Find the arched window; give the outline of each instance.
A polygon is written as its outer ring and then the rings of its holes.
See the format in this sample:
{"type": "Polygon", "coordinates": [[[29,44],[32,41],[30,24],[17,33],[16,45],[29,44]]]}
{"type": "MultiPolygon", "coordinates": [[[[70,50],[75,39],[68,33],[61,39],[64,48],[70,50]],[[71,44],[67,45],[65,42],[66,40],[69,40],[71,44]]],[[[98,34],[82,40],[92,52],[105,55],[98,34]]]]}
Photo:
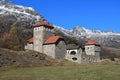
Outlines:
{"type": "Polygon", "coordinates": [[[75,51],[70,51],[72,52],[69,54],[74,55],[77,53],[75,51]]]}
{"type": "Polygon", "coordinates": [[[75,57],[73,57],[72,60],[75,61],[78,59],[75,57]]]}

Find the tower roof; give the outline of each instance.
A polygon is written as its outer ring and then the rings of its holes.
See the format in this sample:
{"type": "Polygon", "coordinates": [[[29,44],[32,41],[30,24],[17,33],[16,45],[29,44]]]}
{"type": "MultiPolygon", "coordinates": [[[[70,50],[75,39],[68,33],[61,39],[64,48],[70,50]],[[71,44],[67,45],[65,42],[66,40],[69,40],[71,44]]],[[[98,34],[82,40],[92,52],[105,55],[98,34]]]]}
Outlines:
{"type": "Polygon", "coordinates": [[[63,39],[63,37],[61,36],[51,36],[43,43],[46,44],[52,44],[57,42],[59,38],[60,40],[60,38],[63,39]]]}
{"type": "Polygon", "coordinates": [[[84,45],[96,45],[100,46],[100,44],[94,40],[90,40],[84,45]]]}
{"type": "Polygon", "coordinates": [[[32,43],[33,43],[33,37],[29,39],[28,38],[27,42],[32,43]]]}
{"type": "Polygon", "coordinates": [[[38,27],[42,26],[50,28],[54,28],[53,25],[48,22],[44,20],[39,22],[36,24],[32,26],[37,27],[38,27]]]}

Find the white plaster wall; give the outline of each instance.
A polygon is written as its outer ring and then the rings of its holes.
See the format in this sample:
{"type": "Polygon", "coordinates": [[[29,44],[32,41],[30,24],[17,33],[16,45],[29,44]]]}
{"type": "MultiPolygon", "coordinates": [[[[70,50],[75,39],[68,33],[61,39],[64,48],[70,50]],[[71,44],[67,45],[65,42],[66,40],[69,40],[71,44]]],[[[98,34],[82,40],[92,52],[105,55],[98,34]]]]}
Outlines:
{"type": "Polygon", "coordinates": [[[81,48],[79,49],[67,50],[67,53],[65,57],[67,60],[74,62],[81,63],[81,59],[82,49],[81,48]],[[73,51],[74,51],[77,53],[74,55],[69,54],[73,51]],[[75,58],[73,57],[77,58],[77,60],[73,60],[72,58],[75,58]]]}
{"type": "Polygon", "coordinates": [[[95,55],[95,45],[86,45],[85,47],[85,51],[87,55],[95,55]]]}
{"type": "Polygon", "coordinates": [[[74,51],[77,53],[78,53],[78,50],[76,49],[72,49],[74,50],[67,50],[67,55],[70,55],[71,52],[74,51]]]}
{"type": "Polygon", "coordinates": [[[27,46],[26,44],[25,49],[31,50],[35,49],[34,48],[33,44],[27,43],[27,46]]]}
{"type": "Polygon", "coordinates": [[[78,55],[66,55],[66,57],[65,58],[70,61],[75,62],[81,63],[81,54],[76,54],[78,55]],[[77,58],[77,60],[73,60],[72,58],[75,58],[73,57],[77,58]]]}

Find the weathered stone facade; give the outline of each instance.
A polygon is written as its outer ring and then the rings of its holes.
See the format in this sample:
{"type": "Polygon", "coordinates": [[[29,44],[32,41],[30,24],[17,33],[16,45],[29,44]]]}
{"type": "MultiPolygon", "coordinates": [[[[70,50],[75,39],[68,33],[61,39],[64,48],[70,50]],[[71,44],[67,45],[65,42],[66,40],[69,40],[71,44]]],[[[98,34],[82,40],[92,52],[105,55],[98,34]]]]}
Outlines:
{"type": "Polygon", "coordinates": [[[52,57],[53,58],[58,59],[62,59],[64,58],[73,62],[84,63],[99,62],[100,60],[100,45],[95,41],[89,41],[85,44],[84,48],[80,46],[72,45],[67,45],[67,46],[66,48],[66,44],[64,40],[61,36],[54,35],[53,33],[54,27],[52,25],[45,21],[41,22],[34,26],[33,38],[30,38],[28,41],[27,46],[26,44],[25,49],[34,50],[45,54],[52,57]]]}
{"type": "Polygon", "coordinates": [[[55,54],[56,52],[55,57],[57,59],[65,58],[66,52],[66,45],[64,41],[62,40],[58,40],[58,41],[55,46],[56,46],[55,49],[55,54]]]}
{"type": "Polygon", "coordinates": [[[41,22],[38,24],[34,26],[33,38],[32,42],[31,39],[29,39],[27,45],[26,44],[25,49],[27,49],[37,51],[45,54],[52,57],[53,58],[57,59],[61,59],[65,58],[66,50],[66,44],[64,40],[61,36],[54,35],[53,33],[53,29],[54,27],[52,25],[45,21],[41,22]]]}
{"type": "Polygon", "coordinates": [[[45,54],[54,58],[55,58],[55,44],[50,44],[48,45],[44,45],[44,52],[42,53],[46,53],[45,54]]]}
{"type": "Polygon", "coordinates": [[[60,40],[57,40],[59,41],[55,44],[44,45],[44,52],[45,54],[50,56],[56,59],[60,59],[65,58],[66,50],[66,43],[65,45],[64,41],[60,40]]]}
{"type": "Polygon", "coordinates": [[[33,36],[34,34],[33,38],[34,36],[33,44],[34,42],[34,49],[35,51],[39,51],[39,52],[43,53],[44,49],[43,51],[43,44],[45,40],[49,38],[49,37],[55,35],[51,32],[53,31],[51,28],[43,26],[39,26],[41,27],[35,27],[34,30],[33,36]]]}
{"type": "Polygon", "coordinates": [[[100,62],[100,45],[99,45],[95,43],[93,44],[87,44],[84,46],[85,50],[81,47],[76,46],[78,47],[73,46],[73,47],[67,49],[66,59],[67,59],[73,62],[84,63],[98,62],[100,62]]]}
{"type": "Polygon", "coordinates": [[[33,50],[34,48],[32,43],[27,43],[27,46],[25,46],[25,49],[33,50]]]}

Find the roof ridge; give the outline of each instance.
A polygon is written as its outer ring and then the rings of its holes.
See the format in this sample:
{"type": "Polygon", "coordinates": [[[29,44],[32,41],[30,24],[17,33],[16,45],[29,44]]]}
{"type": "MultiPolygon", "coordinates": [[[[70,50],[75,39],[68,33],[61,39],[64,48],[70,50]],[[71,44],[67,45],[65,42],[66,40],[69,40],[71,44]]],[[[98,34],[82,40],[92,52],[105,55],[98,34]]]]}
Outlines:
{"type": "Polygon", "coordinates": [[[43,26],[50,28],[54,28],[52,24],[45,20],[43,20],[39,22],[36,24],[32,26],[36,27],[43,26]]]}

